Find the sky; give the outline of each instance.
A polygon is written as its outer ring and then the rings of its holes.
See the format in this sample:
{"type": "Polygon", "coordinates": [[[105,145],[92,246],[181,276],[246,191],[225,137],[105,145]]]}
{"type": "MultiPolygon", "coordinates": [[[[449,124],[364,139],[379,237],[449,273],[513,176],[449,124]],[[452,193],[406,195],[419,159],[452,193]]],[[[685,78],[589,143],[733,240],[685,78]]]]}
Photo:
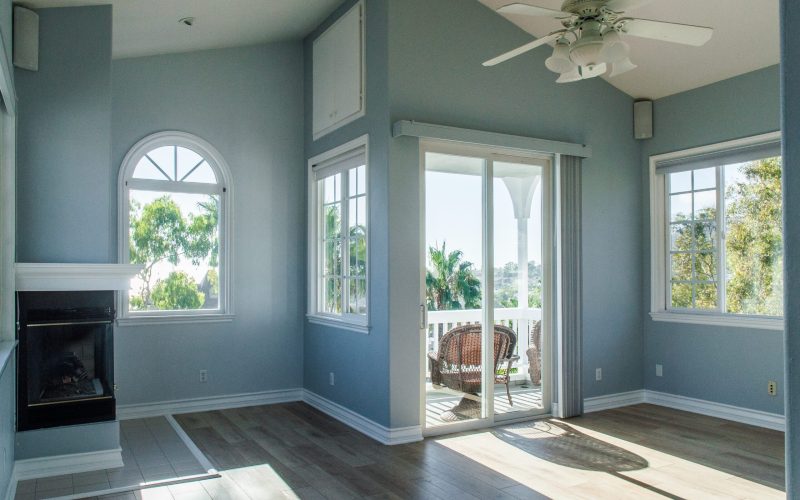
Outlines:
{"type": "MultiPolygon", "coordinates": [[[[426,246],[440,245],[446,241],[448,251],[462,250],[465,260],[471,261],[477,269],[482,269],[482,198],[481,177],[477,175],[466,175],[429,171],[426,174],[426,215],[425,220],[426,246]]],[[[498,267],[510,262],[517,262],[517,221],[514,217],[513,208],[510,194],[502,180],[495,178],[494,183],[494,266],[498,267]]],[[[541,184],[535,190],[528,226],[528,242],[529,260],[542,263],[541,222],[541,184]]]]}

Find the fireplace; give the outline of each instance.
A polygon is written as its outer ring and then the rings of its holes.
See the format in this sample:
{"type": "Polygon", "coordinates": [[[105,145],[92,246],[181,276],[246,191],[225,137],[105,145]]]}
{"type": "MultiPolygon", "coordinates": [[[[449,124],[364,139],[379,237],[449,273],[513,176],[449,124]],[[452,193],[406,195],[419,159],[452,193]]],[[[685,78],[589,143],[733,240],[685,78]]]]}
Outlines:
{"type": "Polygon", "coordinates": [[[115,419],[113,352],[114,291],[19,291],[18,298],[19,347],[18,352],[18,431],[103,421],[115,419]]]}

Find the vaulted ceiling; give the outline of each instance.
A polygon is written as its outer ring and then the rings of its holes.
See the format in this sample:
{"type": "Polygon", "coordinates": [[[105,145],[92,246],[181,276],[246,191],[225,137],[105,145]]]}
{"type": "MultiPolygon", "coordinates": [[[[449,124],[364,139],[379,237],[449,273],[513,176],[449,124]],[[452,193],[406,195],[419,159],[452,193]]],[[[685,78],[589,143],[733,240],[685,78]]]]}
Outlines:
{"type": "Polygon", "coordinates": [[[256,44],[260,43],[298,39],[310,32],[340,4],[342,0],[22,0],[20,4],[33,8],[60,7],[109,4],[113,5],[113,58],[121,58],[256,44]],[[178,23],[179,19],[190,16],[195,18],[195,23],[191,28],[178,23]]]}
{"type": "MultiPolygon", "coordinates": [[[[735,76],[779,63],[779,23],[778,0],[654,0],[649,3],[627,13],[627,16],[712,27],[715,31],[711,41],[700,48],[631,37],[627,37],[631,50],[631,59],[639,67],[635,70],[611,79],[603,76],[608,82],[633,97],[655,99],[706,85],[735,76]]],[[[542,37],[562,26],[555,19],[508,15],[507,19],[535,37],[542,37]]],[[[478,0],[493,10],[511,3],[523,3],[559,10],[563,0],[478,0]]],[[[502,64],[535,64],[530,57],[521,56],[502,64]]],[[[546,46],[535,50],[549,53],[552,49],[546,46]]]]}

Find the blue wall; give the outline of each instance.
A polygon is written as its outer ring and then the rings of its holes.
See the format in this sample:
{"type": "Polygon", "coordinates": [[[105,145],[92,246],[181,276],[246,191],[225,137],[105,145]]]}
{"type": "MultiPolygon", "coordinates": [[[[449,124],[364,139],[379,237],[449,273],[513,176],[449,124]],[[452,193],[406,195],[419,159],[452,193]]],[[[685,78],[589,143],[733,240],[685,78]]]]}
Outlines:
{"type": "Polygon", "coordinates": [[[109,168],[111,136],[111,6],[40,9],[39,72],[16,69],[15,76],[18,99],[17,218],[17,262],[114,262],[116,258],[111,246],[113,212],[109,213],[111,190],[115,177],[109,168]]]}
{"type": "Polygon", "coordinates": [[[369,220],[369,294],[371,331],[367,335],[345,330],[306,323],[304,350],[304,387],[381,424],[389,426],[389,413],[388,278],[389,257],[388,238],[388,148],[390,128],[388,119],[387,28],[387,0],[366,0],[366,116],[355,121],[315,141],[312,140],[311,125],[312,95],[311,64],[313,40],[353,5],[355,1],[347,1],[305,39],[305,152],[307,159],[365,134],[369,133],[368,186],[369,220]],[[328,372],[336,372],[336,386],[330,386],[328,382],[328,372]]]}
{"type": "MultiPolygon", "coordinates": [[[[454,0],[395,0],[390,3],[390,47],[389,58],[391,122],[404,119],[591,145],[594,156],[584,162],[583,170],[584,360],[583,386],[585,398],[642,388],[641,355],[642,351],[640,302],[642,271],[639,259],[642,245],[639,149],[632,132],[632,98],[599,79],[564,85],[554,83],[556,76],[544,68],[544,60],[551,52],[544,47],[492,68],[483,68],[481,62],[531,40],[530,36],[477,2],[454,0]],[[603,381],[594,381],[594,368],[603,368],[603,381]]],[[[393,425],[408,425],[416,417],[410,400],[394,399],[395,392],[418,385],[418,373],[409,368],[404,376],[402,366],[418,367],[419,340],[417,327],[419,275],[408,271],[419,269],[419,231],[413,208],[419,206],[418,156],[408,154],[409,142],[394,141],[390,195],[391,219],[392,363],[399,366],[392,379],[393,425]]]]}
{"type": "MultiPolygon", "coordinates": [[[[766,391],[767,380],[783,380],[783,337],[780,331],[655,322],[647,314],[644,320],[645,358],[644,364],[645,388],[654,390],[775,413],[783,412],[782,387],[777,398],[769,396],[766,391]],[[656,363],[663,365],[663,377],[655,377],[656,363]]],[[[780,128],[779,69],[775,66],[658,100],[654,104],[655,134],[653,139],[643,142],[641,165],[643,202],[642,267],[648,271],[650,267],[649,216],[649,181],[648,166],[649,156],[775,131],[780,128]]],[[[645,289],[640,302],[644,312],[650,309],[650,275],[645,273],[645,289]]]]}
{"type": "MultiPolygon", "coordinates": [[[[138,140],[156,131],[179,130],[196,134],[216,147],[232,169],[234,208],[234,259],[233,294],[236,318],[230,323],[205,323],[117,328],[115,369],[120,405],[301,387],[302,369],[306,209],[303,196],[303,138],[302,47],[299,42],[118,60],[113,63],[113,136],[112,159],[106,170],[116,180],[123,156],[138,140]],[[208,369],[208,383],[198,383],[200,369],[208,369]]],[[[116,186],[109,202],[102,210],[116,215],[116,186]]]]}

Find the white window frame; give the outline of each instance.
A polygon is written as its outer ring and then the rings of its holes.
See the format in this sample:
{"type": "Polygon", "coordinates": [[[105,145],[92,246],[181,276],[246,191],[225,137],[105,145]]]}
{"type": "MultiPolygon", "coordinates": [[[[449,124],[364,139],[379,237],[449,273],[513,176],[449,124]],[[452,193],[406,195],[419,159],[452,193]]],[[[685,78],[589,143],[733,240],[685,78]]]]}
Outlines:
{"type": "Polygon", "coordinates": [[[129,294],[125,291],[117,294],[118,324],[124,326],[154,324],[233,321],[234,316],[232,286],[233,264],[232,238],[233,228],[233,193],[230,169],[219,152],[208,142],[192,134],[178,131],[165,131],[146,136],[131,148],[122,161],[118,181],[118,257],[120,263],[130,263],[130,245],[129,190],[138,188],[170,192],[213,194],[220,196],[219,239],[219,277],[220,283],[219,308],[212,310],[148,311],[129,311],[129,294]],[[132,178],[136,165],[146,153],[163,146],[177,146],[191,149],[204,158],[217,176],[218,183],[214,184],[136,179],[132,178]]]}
{"type": "MultiPolygon", "coordinates": [[[[364,135],[310,159],[307,161],[308,176],[308,302],[307,318],[309,322],[338,328],[368,335],[370,329],[370,312],[371,308],[370,291],[371,246],[370,239],[370,200],[371,196],[369,186],[369,135],[364,135]],[[366,160],[365,166],[366,192],[366,257],[367,261],[366,278],[366,315],[348,313],[332,314],[321,311],[319,301],[319,271],[321,263],[319,228],[320,195],[314,170],[316,166],[363,148],[366,160]]],[[[347,262],[346,245],[342,245],[343,249],[343,267],[347,262]]],[[[347,208],[344,202],[342,220],[346,222],[347,208]]],[[[343,190],[344,197],[348,194],[343,190]]]]}
{"type": "MultiPolygon", "coordinates": [[[[667,288],[670,281],[670,269],[668,244],[669,240],[669,228],[666,220],[668,207],[666,175],[657,173],[656,168],[659,163],[690,157],[715,153],[773,142],[782,138],[780,131],[674,152],[651,156],[649,160],[650,190],[651,302],[650,316],[654,321],[749,328],[765,330],[783,331],[785,321],[780,317],[724,313],[721,308],[723,303],[724,285],[720,291],[719,309],[714,311],[706,311],[691,309],[669,309],[670,293],[667,288]]],[[[721,234],[724,230],[721,197],[724,197],[722,179],[717,175],[717,232],[721,234]]],[[[724,249],[720,247],[717,251],[719,277],[724,275],[724,249]]]]}

